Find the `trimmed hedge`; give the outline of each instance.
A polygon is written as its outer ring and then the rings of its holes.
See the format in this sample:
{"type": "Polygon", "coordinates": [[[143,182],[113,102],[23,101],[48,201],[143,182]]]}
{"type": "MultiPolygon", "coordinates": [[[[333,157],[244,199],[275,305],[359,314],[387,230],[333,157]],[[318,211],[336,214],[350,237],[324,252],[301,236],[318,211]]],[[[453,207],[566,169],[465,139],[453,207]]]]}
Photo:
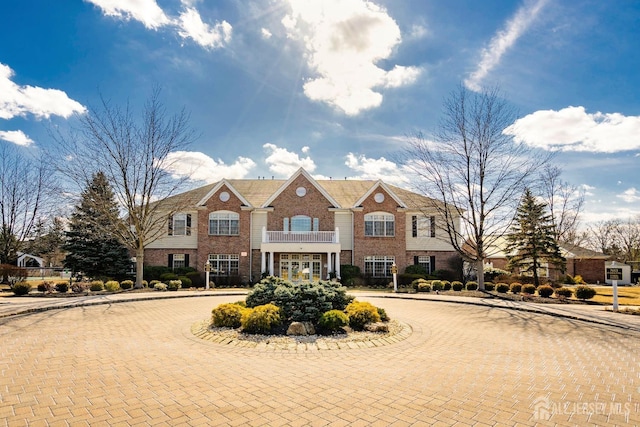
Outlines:
{"type": "Polygon", "coordinates": [[[592,299],[597,293],[595,289],[585,285],[580,285],[575,287],[575,295],[577,299],[583,300],[592,299]]]}
{"type": "Polygon", "coordinates": [[[261,305],[251,309],[246,309],[245,315],[242,316],[242,320],[241,322],[243,331],[250,334],[270,334],[274,329],[282,324],[281,309],[273,304],[267,304],[265,305],[261,305]]]}
{"type": "Polygon", "coordinates": [[[346,308],[345,311],[349,319],[349,325],[355,330],[363,330],[365,325],[369,323],[373,323],[381,321],[381,319],[377,308],[368,302],[362,302],[353,300],[346,308]]]}

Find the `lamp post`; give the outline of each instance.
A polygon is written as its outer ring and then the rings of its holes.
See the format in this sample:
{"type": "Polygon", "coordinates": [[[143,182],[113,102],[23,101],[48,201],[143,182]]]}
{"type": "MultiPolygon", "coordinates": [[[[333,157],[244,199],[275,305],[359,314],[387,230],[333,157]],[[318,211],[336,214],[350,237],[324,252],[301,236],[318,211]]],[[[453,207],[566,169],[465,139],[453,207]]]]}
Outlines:
{"type": "Polygon", "coordinates": [[[205,272],[205,289],[209,289],[211,266],[210,262],[208,259],[204,266],[205,272]]]}
{"type": "MultiPolygon", "coordinates": [[[[616,312],[618,311],[618,282],[617,278],[612,280],[613,294],[613,311],[616,312]]],[[[615,267],[616,263],[614,260],[611,265],[611,269],[615,267]]],[[[619,277],[616,275],[612,277],[619,277]]]]}
{"type": "Polygon", "coordinates": [[[395,293],[397,293],[397,276],[398,268],[396,264],[394,262],[391,267],[391,271],[393,276],[394,292],[395,293]]]}

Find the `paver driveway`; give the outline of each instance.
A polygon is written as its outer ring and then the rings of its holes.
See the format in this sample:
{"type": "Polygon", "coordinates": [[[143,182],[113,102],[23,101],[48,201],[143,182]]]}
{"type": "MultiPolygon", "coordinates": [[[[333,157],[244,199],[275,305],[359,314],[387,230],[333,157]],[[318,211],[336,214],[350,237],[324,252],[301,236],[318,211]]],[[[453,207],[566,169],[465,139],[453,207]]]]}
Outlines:
{"type": "Polygon", "coordinates": [[[372,349],[313,351],[266,351],[214,344],[192,336],[190,326],[206,318],[216,304],[237,299],[229,296],[140,302],[65,309],[0,320],[0,424],[11,425],[480,425],[640,425],[639,335],[565,319],[501,309],[411,300],[370,299],[394,317],[413,326],[413,333],[403,342],[372,349]]]}

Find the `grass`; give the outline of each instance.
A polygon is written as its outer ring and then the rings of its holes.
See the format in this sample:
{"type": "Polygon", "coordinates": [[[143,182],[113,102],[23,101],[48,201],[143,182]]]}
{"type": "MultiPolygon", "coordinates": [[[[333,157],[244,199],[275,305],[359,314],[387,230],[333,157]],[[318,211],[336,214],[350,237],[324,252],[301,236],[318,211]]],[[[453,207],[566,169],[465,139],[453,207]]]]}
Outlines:
{"type": "MultiPolygon", "coordinates": [[[[640,306],[640,287],[618,286],[618,301],[620,305],[640,306]]],[[[597,292],[596,296],[590,301],[593,301],[604,304],[613,304],[613,290],[612,286],[594,286],[597,292]]]]}

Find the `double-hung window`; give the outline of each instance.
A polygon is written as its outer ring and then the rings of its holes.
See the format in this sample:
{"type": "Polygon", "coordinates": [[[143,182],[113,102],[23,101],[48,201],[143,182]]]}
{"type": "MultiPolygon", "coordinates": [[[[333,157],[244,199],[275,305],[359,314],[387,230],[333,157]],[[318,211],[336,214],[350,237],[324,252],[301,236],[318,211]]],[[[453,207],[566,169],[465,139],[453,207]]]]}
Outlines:
{"type": "Polygon", "coordinates": [[[169,227],[168,234],[171,236],[191,236],[191,214],[181,213],[176,213],[169,218],[169,227]]]}
{"type": "Polygon", "coordinates": [[[394,215],[383,213],[373,213],[364,215],[365,227],[365,236],[374,236],[393,237],[395,234],[395,219],[394,215]]]}
{"type": "Polygon", "coordinates": [[[211,274],[218,276],[234,276],[239,274],[239,254],[209,254],[209,263],[211,267],[211,274]]]}
{"type": "Polygon", "coordinates": [[[390,277],[392,274],[392,266],[395,262],[395,257],[391,256],[365,256],[365,275],[372,277],[390,277]]]}
{"type": "Polygon", "coordinates": [[[239,235],[239,214],[234,212],[222,211],[218,211],[209,213],[209,235],[239,235]]]}

